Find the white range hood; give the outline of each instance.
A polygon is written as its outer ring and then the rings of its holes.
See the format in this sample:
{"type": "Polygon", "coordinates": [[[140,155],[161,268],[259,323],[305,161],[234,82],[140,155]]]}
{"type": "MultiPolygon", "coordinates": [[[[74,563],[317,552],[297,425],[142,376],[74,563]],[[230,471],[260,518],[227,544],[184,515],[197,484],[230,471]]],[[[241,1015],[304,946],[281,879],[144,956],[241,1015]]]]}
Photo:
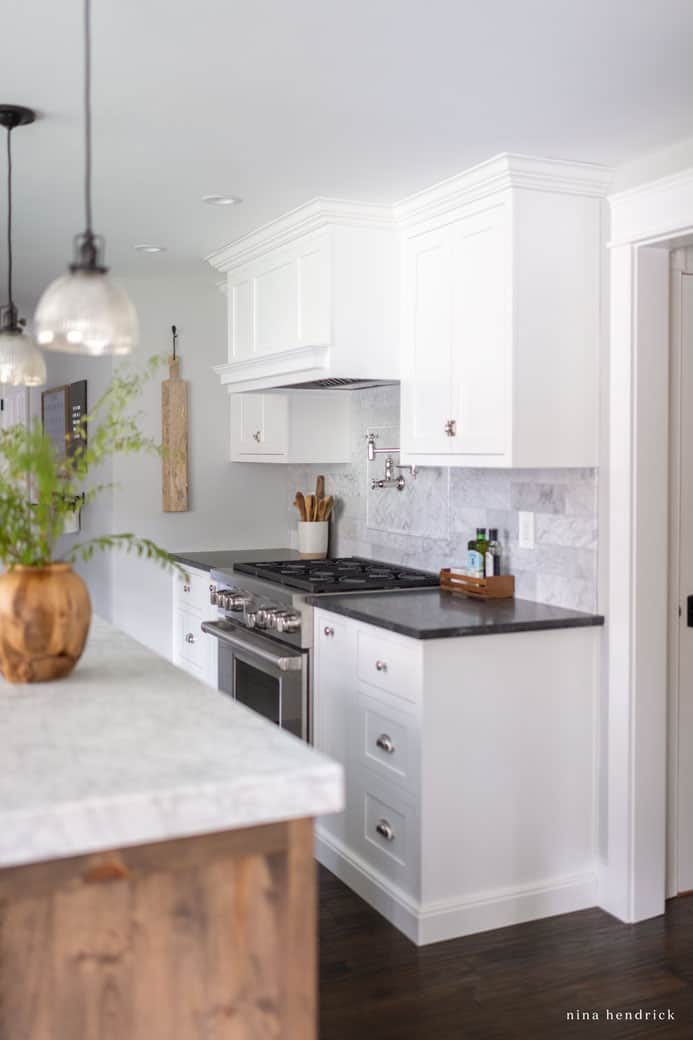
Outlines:
{"type": "Polygon", "coordinates": [[[352,388],[399,381],[400,270],[399,231],[392,207],[364,205],[318,198],[207,257],[209,264],[226,275],[225,289],[228,299],[228,359],[214,368],[229,392],[286,388],[352,388]]]}

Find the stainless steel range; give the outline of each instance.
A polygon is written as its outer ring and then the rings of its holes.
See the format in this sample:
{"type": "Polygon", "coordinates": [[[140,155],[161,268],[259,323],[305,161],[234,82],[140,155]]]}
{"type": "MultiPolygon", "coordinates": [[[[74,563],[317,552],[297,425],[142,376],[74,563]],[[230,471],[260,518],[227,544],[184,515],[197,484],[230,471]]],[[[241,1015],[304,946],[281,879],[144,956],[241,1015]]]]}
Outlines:
{"type": "Polygon", "coordinates": [[[203,622],[202,629],[219,640],[219,689],[302,739],[312,741],[311,663],[310,659],[313,637],[312,607],[306,601],[306,594],[318,594],[412,589],[438,586],[438,576],[430,573],[356,557],[319,561],[294,560],[235,564],[232,571],[211,571],[210,601],[217,609],[217,619],[203,622]]]}

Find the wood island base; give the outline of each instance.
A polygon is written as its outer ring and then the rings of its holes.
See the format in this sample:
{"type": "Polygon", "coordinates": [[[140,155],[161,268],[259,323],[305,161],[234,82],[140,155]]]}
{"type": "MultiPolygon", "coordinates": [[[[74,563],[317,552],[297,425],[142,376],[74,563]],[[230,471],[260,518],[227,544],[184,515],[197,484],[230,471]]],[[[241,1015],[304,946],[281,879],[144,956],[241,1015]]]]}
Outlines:
{"type": "Polygon", "coordinates": [[[0,869],[0,1040],[260,1040],[267,1038],[314,1040],[316,1033],[316,895],[312,819],[298,820],[10,868],[0,869]]]}

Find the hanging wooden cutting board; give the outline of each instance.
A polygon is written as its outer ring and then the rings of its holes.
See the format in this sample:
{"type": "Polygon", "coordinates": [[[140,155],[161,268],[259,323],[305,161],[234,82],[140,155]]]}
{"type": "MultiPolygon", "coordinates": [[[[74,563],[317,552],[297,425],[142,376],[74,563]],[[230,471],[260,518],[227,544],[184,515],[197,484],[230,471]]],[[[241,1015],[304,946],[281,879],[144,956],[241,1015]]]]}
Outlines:
{"type": "Polygon", "coordinates": [[[162,466],[162,507],[164,512],[179,512],[188,510],[188,429],[187,382],[181,379],[179,373],[179,360],[174,357],[169,358],[169,378],[162,382],[162,445],[163,449],[162,466]]]}

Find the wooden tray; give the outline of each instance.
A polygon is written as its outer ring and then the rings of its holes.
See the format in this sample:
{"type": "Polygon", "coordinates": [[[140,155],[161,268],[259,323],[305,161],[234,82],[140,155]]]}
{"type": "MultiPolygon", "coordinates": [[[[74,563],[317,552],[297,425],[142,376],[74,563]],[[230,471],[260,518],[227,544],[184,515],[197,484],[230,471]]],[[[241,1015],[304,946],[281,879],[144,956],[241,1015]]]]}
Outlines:
{"type": "Polygon", "coordinates": [[[449,591],[480,599],[503,598],[513,598],[515,589],[515,579],[513,575],[503,575],[481,578],[472,577],[467,575],[453,574],[447,568],[440,571],[440,586],[449,591]]]}

